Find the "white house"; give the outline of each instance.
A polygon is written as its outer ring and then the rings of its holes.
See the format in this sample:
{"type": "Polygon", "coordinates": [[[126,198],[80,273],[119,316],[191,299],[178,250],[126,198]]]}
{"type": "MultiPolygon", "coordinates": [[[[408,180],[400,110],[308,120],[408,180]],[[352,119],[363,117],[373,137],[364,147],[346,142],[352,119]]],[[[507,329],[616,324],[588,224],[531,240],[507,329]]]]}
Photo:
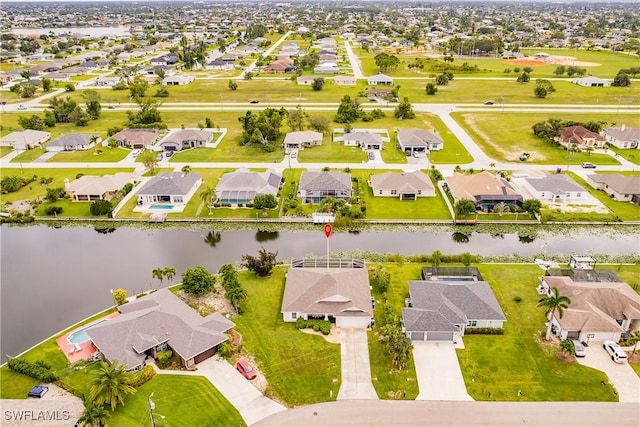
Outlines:
{"type": "Polygon", "coordinates": [[[634,128],[626,127],[624,124],[619,127],[610,127],[603,130],[601,134],[609,144],[622,149],[640,149],[640,128],[634,128]]]}
{"type": "Polygon", "coordinates": [[[363,131],[354,131],[349,133],[345,133],[343,139],[345,147],[346,146],[360,147],[364,150],[378,150],[382,149],[383,143],[382,138],[379,134],[363,131]]]}
{"type": "Polygon", "coordinates": [[[378,74],[374,76],[368,77],[367,81],[369,85],[393,85],[394,82],[392,78],[388,76],[381,73],[378,74]]]}
{"type": "Polygon", "coordinates": [[[585,200],[588,193],[585,189],[580,186],[567,175],[549,174],[541,178],[525,178],[524,181],[533,197],[544,202],[564,202],[585,200]]]}
{"type": "Polygon", "coordinates": [[[0,146],[10,146],[17,150],[25,150],[34,148],[40,146],[50,139],[51,134],[48,132],[28,129],[23,131],[14,131],[5,136],[0,139],[0,146]]]}
{"type": "Polygon", "coordinates": [[[194,81],[196,77],[190,76],[169,76],[164,79],[162,83],[164,85],[186,85],[194,81]]]}
{"type": "Polygon", "coordinates": [[[369,185],[373,191],[373,195],[377,197],[393,197],[402,200],[416,200],[420,197],[435,197],[435,188],[428,175],[418,170],[411,172],[387,172],[380,174],[371,175],[369,185]]]}
{"type": "Polygon", "coordinates": [[[92,146],[101,142],[101,138],[97,136],[89,134],[71,133],[60,137],[46,145],[46,151],[54,152],[84,150],[88,150],[92,146]]]}
{"type": "Polygon", "coordinates": [[[185,207],[202,182],[201,176],[197,173],[167,172],[159,174],[148,181],[136,192],[138,199],[138,207],[144,208],[158,204],[163,205],[167,204],[185,207]]]}
{"type": "Polygon", "coordinates": [[[575,78],[570,79],[570,82],[584,87],[610,87],[612,82],[592,76],[587,77],[583,77],[575,78]]]}
{"type": "Polygon", "coordinates": [[[436,151],[444,148],[444,141],[435,133],[427,130],[416,128],[411,128],[397,131],[397,137],[400,148],[406,155],[411,155],[416,152],[421,153],[427,153],[431,151],[436,151]]]}

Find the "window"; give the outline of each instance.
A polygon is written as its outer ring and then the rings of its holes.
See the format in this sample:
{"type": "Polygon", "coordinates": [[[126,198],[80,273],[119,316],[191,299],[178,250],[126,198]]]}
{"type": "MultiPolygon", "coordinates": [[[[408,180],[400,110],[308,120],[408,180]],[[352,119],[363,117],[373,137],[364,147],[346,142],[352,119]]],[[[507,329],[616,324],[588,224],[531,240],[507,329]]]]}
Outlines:
{"type": "Polygon", "coordinates": [[[379,190],[379,194],[382,195],[383,191],[381,190],[379,190]]]}
{"type": "Polygon", "coordinates": [[[579,193],[576,193],[576,197],[579,198],[581,197],[581,193],[577,192],[579,193]]]}
{"type": "Polygon", "coordinates": [[[174,203],[183,203],[183,197],[181,196],[174,196],[174,203]]]}
{"type": "Polygon", "coordinates": [[[392,190],[390,191],[391,195],[397,195],[397,190],[392,190]]]}
{"type": "Polygon", "coordinates": [[[475,320],[471,320],[469,321],[467,326],[470,327],[476,327],[477,325],[477,321],[475,320]]]}
{"type": "Polygon", "coordinates": [[[297,314],[296,312],[292,312],[291,314],[291,318],[293,319],[297,319],[297,314]]]}
{"type": "Polygon", "coordinates": [[[423,194],[421,192],[421,190],[417,190],[417,194],[419,195],[423,194]]]}

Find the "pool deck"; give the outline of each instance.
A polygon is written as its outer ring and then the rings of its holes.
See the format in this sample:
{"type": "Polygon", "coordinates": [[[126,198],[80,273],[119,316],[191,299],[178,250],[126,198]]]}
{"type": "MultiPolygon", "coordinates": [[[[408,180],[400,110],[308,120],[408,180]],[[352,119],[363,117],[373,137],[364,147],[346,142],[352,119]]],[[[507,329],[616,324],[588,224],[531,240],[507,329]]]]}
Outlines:
{"type": "Polygon", "coordinates": [[[80,350],[76,350],[76,345],[68,341],[68,337],[75,332],[81,329],[96,323],[102,320],[115,318],[121,314],[118,312],[114,312],[100,319],[97,319],[93,322],[89,324],[81,326],[57,338],[56,342],[58,346],[66,356],[70,363],[80,360],[88,360],[97,350],[94,344],[89,340],[79,344],[80,350]]]}

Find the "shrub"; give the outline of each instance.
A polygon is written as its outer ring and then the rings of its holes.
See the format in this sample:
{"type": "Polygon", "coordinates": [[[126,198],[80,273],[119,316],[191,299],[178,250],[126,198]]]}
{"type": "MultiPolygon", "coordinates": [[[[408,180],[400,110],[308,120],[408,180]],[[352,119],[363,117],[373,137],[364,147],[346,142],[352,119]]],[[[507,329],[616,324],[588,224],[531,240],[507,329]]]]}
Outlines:
{"type": "Polygon", "coordinates": [[[218,354],[225,359],[229,357],[233,354],[233,349],[229,341],[226,341],[218,345],[218,354]]]}
{"type": "Polygon", "coordinates": [[[0,182],[0,189],[3,194],[9,193],[11,192],[15,192],[19,190],[34,179],[28,181],[22,177],[12,176],[3,176],[0,182]]]}
{"type": "Polygon", "coordinates": [[[519,296],[515,296],[514,299],[515,302],[518,303],[522,301],[522,298],[519,296]]]}
{"type": "Polygon", "coordinates": [[[53,205],[55,206],[50,206],[46,207],[44,211],[46,215],[57,215],[62,213],[63,212],[63,208],[61,206],[57,206],[53,205]]]}
{"type": "Polygon", "coordinates": [[[150,380],[157,374],[151,365],[147,365],[141,370],[131,376],[129,380],[129,385],[135,387],[139,387],[150,380]]]}
{"type": "Polygon", "coordinates": [[[92,202],[90,206],[90,211],[92,215],[96,216],[107,215],[111,214],[113,207],[111,201],[105,200],[97,200],[92,202]]]}
{"type": "Polygon", "coordinates": [[[165,369],[171,366],[172,362],[172,358],[173,354],[171,350],[169,349],[158,352],[156,356],[156,362],[157,366],[161,369],[165,369]]]}
{"type": "Polygon", "coordinates": [[[243,203],[239,203],[238,202],[237,207],[242,207],[245,205],[243,203]]]}
{"type": "Polygon", "coordinates": [[[306,320],[300,316],[296,320],[296,329],[312,329],[317,332],[321,332],[324,335],[329,335],[331,328],[331,322],[324,320],[316,320],[314,319],[310,320],[306,320]]]}
{"type": "Polygon", "coordinates": [[[113,297],[117,305],[121,305],[126,303],[127,301],[127,292],[125,289],[119,288],[113,291],[113,297]]]}
{"type": "Polygon", "coordinates": [[[260,210],[265,209],[271,209],[277,207],[277,202],[275,198],[272,194],[266,194],[260,195],[255,196],[253,203],[255,208],[260,210]]]}
{"type": "Polygon", "coordinates": [[[502,328],[496,328],[483,327],[479,328],[469,328],[465,329],[465,335],[470,335],[474,334],[483,335],[503,335],[504,333],[504,329],[502,328]]]}
{"type": "Polygon", "coordinates": [[[50,368],[45,368],[42,364],[49,366],[45,363],[41,361],[34,363],[31,363],[22,359],[14,358],[9,361],[8,364],[9,369],[36,379],[43,382],[55,382],[58,378],[54,373],[50,371],[50,368]],[[37,363],[42,362],[41,365],[37,363]]]}

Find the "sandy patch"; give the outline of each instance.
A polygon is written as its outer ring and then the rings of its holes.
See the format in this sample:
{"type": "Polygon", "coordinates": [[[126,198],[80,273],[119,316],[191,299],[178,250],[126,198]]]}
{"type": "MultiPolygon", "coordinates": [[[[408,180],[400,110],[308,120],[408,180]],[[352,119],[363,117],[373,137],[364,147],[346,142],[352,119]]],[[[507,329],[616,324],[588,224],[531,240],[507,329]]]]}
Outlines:
{"type": "Polygon", "coordinates": [[[538,60],[530,57],[518,59],[514,59],[506,60],[505,63],[513,65],[528,66],[539,66],[552,64],[555,65],[576,66],[585,67],[593,67],[600,66],[600,63],[582,61],[578,61],[575,57],[552,55],[546,58],[538,60]]]}
{"type": "Polygon", "coordinates": [[[31,214],[33,214],[34,213],[31,207],[31,204],[25,201],[15,201],[7,205],[7,209],[9,212],[14,211],[16,211],[22,213],[27,212],[31,214]]]}
{"type": "Polygon", "coordinates": [[[337,344],[341,343],[340,333],[340,329],[332,325],[329,335],[324,335],[320,332],[309,328],[305,329],[300,329],[301,332],[312,335],[317,335],[323,337],[327,342],[337,344]]]}
{"type": "Polygon", "coordinates": [[[529,59],[510,59],[504,61],[505,63],[510,65],[527,66],[539,66],[548,65],[543,61],[541,61],[529,59]]]}
{"type": "Polygon", "coordinates": [[[215,292],[211,292],[204,296],[198,296],[188,295],[181,290],[176,294],[191,307],[195,309],[203,316],[218,312],[222,314],[235,314],[235,311],[229,301],[225,297],[225,291],[221,284],[217,283],[215,285],[215,292]]]}

